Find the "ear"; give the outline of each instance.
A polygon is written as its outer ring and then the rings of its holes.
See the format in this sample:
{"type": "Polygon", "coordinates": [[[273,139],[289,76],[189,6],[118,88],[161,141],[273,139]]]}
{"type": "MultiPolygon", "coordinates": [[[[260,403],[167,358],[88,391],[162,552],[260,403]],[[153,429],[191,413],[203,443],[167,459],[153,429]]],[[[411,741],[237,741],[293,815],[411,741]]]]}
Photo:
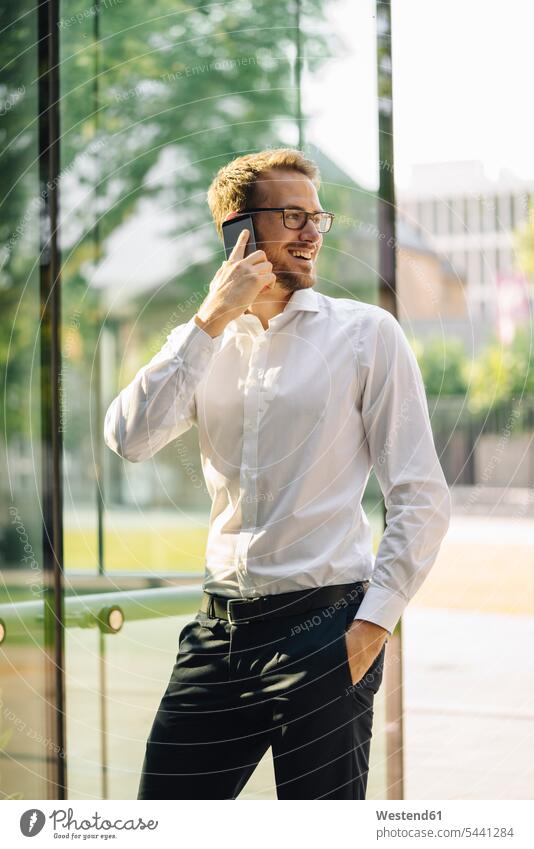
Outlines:
{"type": "Polygon", "coordinates": [[[225,222],[231,220],[241,214],[235,211],[230,211],[232,212],[228,213],[224,220],[225,222]]]}

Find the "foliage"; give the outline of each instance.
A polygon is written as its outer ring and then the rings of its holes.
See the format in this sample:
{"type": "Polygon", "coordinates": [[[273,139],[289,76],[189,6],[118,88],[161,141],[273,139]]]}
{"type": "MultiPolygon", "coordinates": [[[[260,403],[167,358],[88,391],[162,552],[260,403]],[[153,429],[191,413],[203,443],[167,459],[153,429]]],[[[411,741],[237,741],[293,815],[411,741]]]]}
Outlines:
{"type": "Polygon", "coordinates": [[[427,393],[432,396],[465,394],[467,387],[467,361],[464,347],[461,341],[457,339],[444,339],[436,337],[423,344],[420,340],[416,340],[413,344],[418,359],[427,393]]]}
{"type": "MultiPolygon", "coordinates": [[[[233,3],[208,5],[198,0],[156,0],[148,6],[140,7],[134,17],[129,4],[112,5],[102,10],[95,38],[95,20],[63,31],[62,43],[63,170],[71,170],[79,187],[98,190],[99,238],[102,242],[133,214],[139,202],[156,200],[159,208],[175,213],[172,238],[208,226],[207,235],[216,242],[204,194],[219,166],[238,154],[296,141],[296,91],[294,81],[295,19],[286,3],[278,0],[254,6],[250,0],[233,3]]],[[[303,0],[302,19],[315,21],[314,33],[303,38],[306,53],[319,65],[321,55],[336,50],[332,38],[314,34],[325,15],[323,0],[303,0]]],[[[87,230],[86,209],[76,210],[80,230],[87,230]]],[[[70,228],[74,238],[77,227],[70,228]]]]}
{"type": "Polygon", "coordinates": [[[517,402],[526,397],[534,397],[534,372],[532,362],[534,355],[532,333],[532,327],[517,332],[513,342],[505,348],[499,341],[493,341],[482,353],[476,362],[472,364],[469,392],[469,407],[474,412],[484,411],[517,402]]]}
{"type": "MultiPolygon", "coordinates": [[[[91,285],[95,269],[105,260],[108,242],[147,202],[156,216],[166,212],[167,238],[180,240],[198,232],[205,259],[218,246],[206,201],[206,189],[219,167],[237,154],[297,142],[297,95],[294,62],[296,48],[295,7],[279,0],[253,5],[252,0],[207,4],[200,0],[159,0],[138,6],[113,0],[89,7],[84,0],[73,0],[62,6],[59,24],[61,157],[60,186],[63,338],[68,346],[64,354],[64,383],[68,397],[66,441],[78,445],[86,428],[97,339],[102,318],[98,291],[91,285]]],[[[0,425],[12,435],[38,433],[26,400],[30,372],[35,383],[34,406],[38,416],[40,299],[39,260],[39,197],[51,188],[38,184],[38,71],[35,3],[3,4],[0,23],[5,34],[0,102],[3,117],[0,192],[3,225],[0,231],[0,307],[3,319],[0,334],[0,373],[7,392],[0,425]]],[[[301,47],[305,66],[316,71],[328,56],[336,55],[339,39],[327,30],[323,0],[301,0],[301,47]]],[[[184,278],[188,291],[197,291],[205,282],[204,266],[193,256],[184,278]]],[[[177,276],[168,287],[175,297],[187,297],[177,276]]]]}
{"type": "Polygon", "coordinates": [[[412,342],[421,370],[427,394],[431,396],[466,396],[471,413],[482,413],[493,409],[502,408],[534,397],[534,370],[532,366],[534,355],[533,325],[528,325],[518,329],[512,343],[505,347],[495,336],[473,362],[469,359],[461,342],[455,339],[444,340],[440,337],[428,340],[423,344],[419,339],[412,342]]]}

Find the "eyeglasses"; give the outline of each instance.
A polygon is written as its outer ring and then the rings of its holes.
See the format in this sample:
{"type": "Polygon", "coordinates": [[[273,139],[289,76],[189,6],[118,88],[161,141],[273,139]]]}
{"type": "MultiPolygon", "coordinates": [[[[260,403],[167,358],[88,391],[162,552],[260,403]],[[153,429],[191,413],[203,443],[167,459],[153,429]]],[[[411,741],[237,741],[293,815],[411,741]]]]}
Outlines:
{"type": "Polygon", "coordinates": [[[303,210],[290,208],[255,208],[253,209],[245,209],[242,213],[254,213],[267,211],[274,212],[282,212],[284,225],[287,229],[296,230],[300,230],[304,228],[309,218],[311,218],[318,231],[323,234],[328,232],[331,228],[334,217],[334,214],[329,212],[320,212],[310,213],[303,210]]]}

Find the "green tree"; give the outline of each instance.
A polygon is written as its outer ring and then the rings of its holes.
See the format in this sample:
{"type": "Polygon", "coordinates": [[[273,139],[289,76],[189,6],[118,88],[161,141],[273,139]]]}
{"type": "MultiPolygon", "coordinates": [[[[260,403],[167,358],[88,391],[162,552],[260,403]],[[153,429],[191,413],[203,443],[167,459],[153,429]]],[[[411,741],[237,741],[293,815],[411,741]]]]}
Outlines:
{"type": "Polygon", "coordinates": [[[453,395],[463,395],[467,390],[467,360],[465,350],[461,341],[457,339],[444,339],[437,337],[426,341],[414,340],[412,343],[418,360],[427,394],[432,396],[453,395]]]}
{"type": "MultiPolygon", "coordinates": [[[[74,380],[77,368],[83,382],[90,371],[101,320],[98,293],[89,285],[95,268],[106,255],[107,241],[147,200],[156,200],[159,208],[175,212],[168,237],[178,239],[199,232],[206,247],[204,262],[219,247],[206,203],[206,189],[217,169],[236,154],[296,142],[297,93],[295,83],[296,6],[277,0],[253,5],[251,0],[209,4],[195,0],[158,0],[142,6],[116,0],[99,0],[90,6],[83,0],[74,0],[61,6],[60,34],[61,202],[62,294],[64,334],[77,342],[69,356],[70,380],[74,380]],[[72,327],[71,316],[79,315],[79,325],[72,327]]],[[[19,401],[30,366],[39,325],[39,194],[47,188],[38,184],[37,35],[35,5],[23,0],[18,4],[3,4],[0,15],[4,35],[3,76],[0,92],[3,116],[0,191],[2,209],[0,291],[3,330],[0,336],[0,368],[4,373],[9,362],[5,427],[11,432],[28,432],[29,418],[19,401]]],[[[328,55],[337,54],[337,38],[321,33],[327,6],[322,0],[301,0],[301,48],[305,67],[316,72],[328,55]]],[[[181,285],[177,277],[173,296],[198,289],[205,283],[205,265],[193,261],[181,285]]],[[[80,397],[90,391],[82,382],[80,397]]],[[[73,439],[82,433],[69,428],[73,439]]]]}
{"type": "MultiPolygon", "coordinates": [[[[295,121],[297,94],[294,81],[295,17],[291,6],[280,0],[254,5],[246,0],[234,3],[208,5],[198,0],[158,0],[132,14],[131,4],[108,2],[99,15],[62,29],[62,141],[63,169],[72,173],[81,188],[94,186],[98,196],[93,213],[102,217],[98,237],[101,242],[132,214],[140,201],[156,197],[165,208],[175,210],[176,225],[169,238],[206,228],[206,241],[216,243],[205,199],[206,188],[220,166],[236,155],[297,140],[295,121]]],[[[321,0],[302,0],[302,43],[308,66],[316,69],[328,54],[336,51],[337,40],[320,34],[319,22],[324,21],[325,5],[321,0]],[[313,33],[306,33],[306,20],[314,21],[313,33]]],[[[71,240],[88,228],[88,211],[86,206],[73,214],[80,221],[70,222],[71,240]]],[[[80,265],[73,256],[69,273],[73,273],[80,265]]],[[[86,5],[85,0],[76,0],[81,15],[86,5]]]]}
{"type": "Polygon", "coordinates": [[[426,391],[429,396],[467,396],[469,410],[474,413],[482,413],[498,407],[505,407],[524,398],[534,398],[534,342],[533,327],[531,324],[518,329],[511,345],[505,346],[494,336],[475,360],[470,361],[460,340],[437,337],[426,340],[412,339],[411,343],[419,363],[426,391]]]}
{"type": "Polygon", "coordinates": [[[469,407],[474,412],[485,412],[492,409],[506,406],[534,396],[534,371],[532,364],[534,356],[533,329],[532,324],[517,331],[513,341],[509,346],[503,346],[499,340],[495,339],[488,345],[476,362],[472,364],[469,392],[469,407]]]}

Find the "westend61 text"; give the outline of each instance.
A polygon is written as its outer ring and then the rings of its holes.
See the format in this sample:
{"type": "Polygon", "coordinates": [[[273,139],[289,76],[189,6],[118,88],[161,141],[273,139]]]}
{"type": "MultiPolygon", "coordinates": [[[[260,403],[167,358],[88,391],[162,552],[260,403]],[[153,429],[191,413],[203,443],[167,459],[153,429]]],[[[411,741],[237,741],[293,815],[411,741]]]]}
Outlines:
{"type": "Polygon", "coordinates": [[[441,810],[436,811],[427,809],[421,812],[403,811],[390,811],[378,810],[376,811],[377,819],[382,820],[441,820],[442,816],[441,810]]]}

